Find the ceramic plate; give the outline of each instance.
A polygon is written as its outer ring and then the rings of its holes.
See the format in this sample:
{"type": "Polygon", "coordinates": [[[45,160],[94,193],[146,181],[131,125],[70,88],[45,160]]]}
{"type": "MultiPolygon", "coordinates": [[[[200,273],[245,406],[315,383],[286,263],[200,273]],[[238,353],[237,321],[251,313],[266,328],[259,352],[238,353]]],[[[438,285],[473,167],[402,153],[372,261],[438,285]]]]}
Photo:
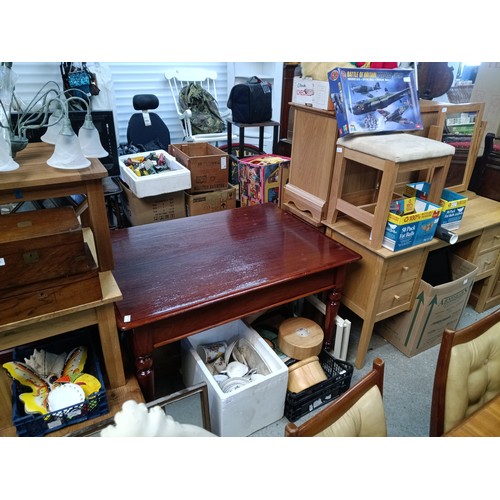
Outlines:
{"type": "Polygon", "coordinates": [[[52,412],[81,403],[85,402],[85,394],[83,390],[78,384],[68,383],[59,386],[50,391],[48,397],[49,411],[52,412]]]}

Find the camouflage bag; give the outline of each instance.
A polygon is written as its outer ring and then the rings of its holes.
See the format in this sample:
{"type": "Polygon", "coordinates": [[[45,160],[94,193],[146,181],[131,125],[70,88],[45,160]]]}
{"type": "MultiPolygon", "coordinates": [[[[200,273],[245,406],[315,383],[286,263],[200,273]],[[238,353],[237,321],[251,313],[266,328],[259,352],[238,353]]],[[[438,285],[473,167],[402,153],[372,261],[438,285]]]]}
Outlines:
{"type": "Polygon", "coordinates": [[[203,134],[223,132],[225,128],[224,122],[220,115],[216,101],[212,95],[199,84],[193,82],[183,87],[179,94],[179,105],[181,112],[191,108],[192,113],[191,122],[193,134],[203,134]]]}

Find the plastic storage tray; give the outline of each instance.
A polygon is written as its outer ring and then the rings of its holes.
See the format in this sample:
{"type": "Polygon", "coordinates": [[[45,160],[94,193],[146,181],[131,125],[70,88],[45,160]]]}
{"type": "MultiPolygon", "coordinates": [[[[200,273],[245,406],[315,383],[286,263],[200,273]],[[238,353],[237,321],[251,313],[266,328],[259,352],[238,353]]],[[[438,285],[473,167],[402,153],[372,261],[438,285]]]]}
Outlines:
{"type": "Polygon", "coordinates": [[[98,357],[92,341],[92,335],[87,330],[73,332],[58,341],[45,344],[39,344],[13,349],[13,361],[23,361],[31,356],[35,348],[39,350],[43,349],[48,352],[59,354],[64,352],[68,353],[72,349],[80,345],[84,345],[88,348],[87,359],[83,371],[96,377],[102,383],[99,391],[93,394],[82,403],[53,412],[45,414],[25,414],[24,405],[19,399],[19,395],[31,389],[14,380],[12,386],[12,420],[19,437],[38,437],[65,427],[109,413],[109,410],[103,378],[98,357]]]}
{"type": "Polygon", "coordinates": [[[293,422],[308,413],[330,402],[349,389],[353,372],[353,367],[350,363],[336,359],[326,351],[322,350],[318,356],[320,363],[328,378],[324,381],[318,383],[298,393],[294,393],[287,390],[285,402],[285,415],[287,419],[293,422]]]}

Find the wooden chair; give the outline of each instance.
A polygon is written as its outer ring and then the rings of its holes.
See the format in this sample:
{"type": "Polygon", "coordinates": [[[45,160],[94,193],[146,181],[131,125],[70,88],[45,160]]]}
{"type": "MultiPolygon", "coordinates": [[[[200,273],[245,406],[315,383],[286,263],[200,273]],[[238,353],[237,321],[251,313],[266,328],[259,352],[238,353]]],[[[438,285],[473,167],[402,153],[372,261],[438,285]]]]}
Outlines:
{"type": "Polygon", "coordinates": [[[498,394],[500,393],[500,308],[496,311],[468,326],[456,331],[448,329],[444,331],[436,366],[432,398],[430,424],[430,436],[435,437],[443,435],[498,394]]]}
{"type": "Polygon", "coordinates": [[[386,421],[383,398],[384,361],[377,357],[373,363],[373,369],[352,387],[301,425],[298,426],[290,422],[285,426],[285,437],[387,437],[386,421]]]}

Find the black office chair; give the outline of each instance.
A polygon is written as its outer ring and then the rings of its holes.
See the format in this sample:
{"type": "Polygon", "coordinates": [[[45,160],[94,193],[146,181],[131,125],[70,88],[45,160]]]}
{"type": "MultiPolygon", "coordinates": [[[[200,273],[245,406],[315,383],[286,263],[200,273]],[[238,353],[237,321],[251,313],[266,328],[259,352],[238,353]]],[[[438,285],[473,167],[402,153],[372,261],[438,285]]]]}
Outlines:
{"type": "Polygon", "coordinates": [[[141,112],[133,114],[129,121],[127,131],[127,141],[129,146],[134,146],[141,151],[151,151],[160,149],[168,151],[168,146],[171,142],[169,129],[160,116],[155,113],[150,111],[158,108],[159,104],[158,96],[151,94],[138,94],[133,97],[133,105],[134,109],[141,112]]]}

